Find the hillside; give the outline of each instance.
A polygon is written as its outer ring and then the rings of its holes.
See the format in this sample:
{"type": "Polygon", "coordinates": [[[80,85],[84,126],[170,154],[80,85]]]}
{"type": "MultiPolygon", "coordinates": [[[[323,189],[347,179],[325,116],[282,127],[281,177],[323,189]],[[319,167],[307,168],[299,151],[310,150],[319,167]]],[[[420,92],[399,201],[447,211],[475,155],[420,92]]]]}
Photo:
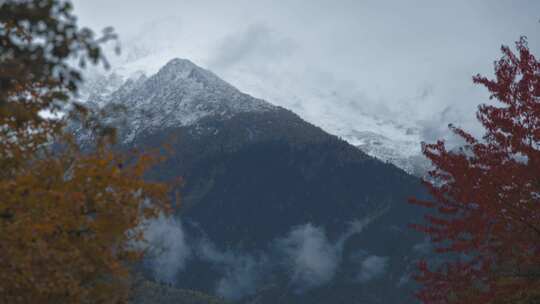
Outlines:
{"type": "MultiPolygon", "coordinates": [[[[414,303],[410,297],[413,284],[409,279],[411,267],[422,253],[418,249],[423,242],[419,235],[407,228],[408,223],[421,220],[418,211],[406,202],[409,197],[423,194],[418,179],[391,164],[379,161],[346,142],[305,121],[290,111],[242,93],[213,74],[184,59],[170,62],[155,75],[128,81],[112,94],[89,102],[103,109],[119,103],[126,111],[112,114],[106,121],[118,128],[122,147],[144,150],[168,145],[167,160],[155,168],[148,178],[166,180],[180,176],[184,179],[181,205],[176,210],[174,219],[164,220],[152,226],[150,235],[162,250],[144,262],[145,274],[151,280],[164,281],[176,288],[195,290],[242,303],[349,303],[353,300],[360,303],[414,303]]],[[[82,141],[91,141],[91,135],[78,133],[82,141]]]]}

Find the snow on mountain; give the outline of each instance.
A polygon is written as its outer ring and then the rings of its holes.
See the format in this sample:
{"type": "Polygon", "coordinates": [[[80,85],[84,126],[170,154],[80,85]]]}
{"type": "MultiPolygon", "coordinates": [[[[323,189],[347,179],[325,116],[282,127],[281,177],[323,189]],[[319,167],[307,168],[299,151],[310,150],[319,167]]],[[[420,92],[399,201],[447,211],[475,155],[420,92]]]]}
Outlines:
{"type": "MultiPolygon", "coordinates": [[[[241,92],[221,79],[211,72],[197,66],[189,60],[183,59],[172,59],[154,75],[147,77],[143,74],[130,78],[109,95],[90,93],[88,101],[101,107],[111,103],[121,104],[125,109],[127,116],[122,118],[123,124],[127,124],[123,132],[123,141],[130,142],[136,135],[155,129],[190,125],[195,123],[203,117],[216,116],[225,119],[238,113],[270,110],[276,107],[260,99],[254,98],[241,92]]],[[[104,87],[100,92],[108,92],[109,82],[104,87]]],[[[116,78],[114,73],[104,78],[116,78]]]]}
{"type": "Polygon", "coordinates": [[[348,96],[330,86],[328,88],[310,87],[298,89],[302,84],[284,80],[280,83],[267,81],[254,77],[250,73],[239,70],[225,73],[224,77],[242,90],[252,95],[260,97],[273,103],[291,110],[307,121],[320,127],[327,132],[342,138],[371,156],[393,164],[411,174],[423,176],[429,167],[429,162],[421,153],[421,140],[420,127],[411,119],[406,120],[397,116],[390,118],[391,114],[384,117],[358,107],[357,103],[348,96]]]}
{"type": "Polygon", "coordinates": [[[422,156],[420,143],[421,139],[418,128],[410,124],[408,125],[362,113],[343,110],[341,111],[330,111],[316,115],[310,115],[312,121],[317,121],[320,126],[326,131],[342,138],[371,156],[393,164],[409,173],[416,175],[423,175],[428,167],[428,161],[422,156]]]}
{"type": "MultiPolygon", "coordinates": [[[[240,112],[261,111],[270,110],[276,107],[261,99],[257,99],[243,93],[211,72],[198,66],[186,59],[173,59],[158,70],[157,66],[162,59],[157,56],[143,56],[138,59],[116,67],[113,71],[106,74],[95,73],[87,78],[87,84],[82,94],[87,100],[102,107],[110,101],[123,104],[127,109],[129,118],[123,121],[129,124],[124,140],[130,141],[139,133],[157,128],[190,125],[204,117],[216,115],[226,118],[240,112]],[[157,71],[153,76],[147,77],[147,72],[157,71]]],[[[251,95],[261,97],[295,112],[308,122],[319,126],[329,133],[340,137],[359,148],[369,155],[393,164],[412,174],[422,175],[428,167],[427,161],[420,153],[420,129],[411,122],[396,121],[371,115],[357,108],[353,109],[344,102],[348,98],[335,91],[326,91],[320,88],[311,88],[300,93],[294,88],[296,84],[284,79],[282,83],[266,82],[241,71],[226,73],[225,78],[251,95]]]]}

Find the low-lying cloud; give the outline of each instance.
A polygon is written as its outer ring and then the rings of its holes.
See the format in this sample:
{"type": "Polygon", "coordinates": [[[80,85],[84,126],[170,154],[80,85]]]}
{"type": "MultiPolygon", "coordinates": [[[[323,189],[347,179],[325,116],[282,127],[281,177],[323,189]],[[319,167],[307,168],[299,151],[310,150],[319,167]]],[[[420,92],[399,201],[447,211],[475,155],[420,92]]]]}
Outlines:
{"type": "Polygon", "coordinates": [[[234,264],[227,265],[225,274],[218,282],[216,289],[217,294],[227,299],[236,300],[255,293],[260,282],[262,273],[261,272],[263,264],[258,260],[250,256],[243,256],[234,260],[234,264]]]}
{"type": "Polygon", "coordinates": [[[216,294],[231,300],[236,300],[255,293],[262,276],[262,270],[265,266],[266,262],[266,256],[261,256],[257,257],[249,254],[230,251],[223,252],[217,249],[213,243],[206,239],[204,239],[197,244],[197,254],[200,259],[211,263],[220,266],[223,272],[223,276],[219,280],[216,287],[216,294]]]}
{"type": "MultiPolygon", "coordinates": [[[[148,263],[155,277],[159,281],[175,284],[177,277],[191,259],[196,259],[210,264],[221,273],[216,279],[214,289],[216,294],[230,300],[237,300],[256,293],[260,287],[272,280],[274,273],[282,273],[297,293],[301,293],[328,283],[334,278],[343,260],[343,252],[345,244],[353,235],[358,234],[369,224],[371,218],[351,222],[348,229],[336,239],[330,239],[324,228],[310,223],[294,227],[284,236],[268,244],[269,252],[244,252],[232,249],[222,250],[206,237],[189,238],[179,220],[162,216],[144,224],[149,248],[148,263]]],[[[366,281],[383,273],[386,266],[386,258],[371,256],[361,262],[359,281],[366,281]]]]}
{"type": "Polygon", "coordinates": [[[370,255],[363,259],[360,264],[360,271],[357,277],[359,282],[364,283],[381,276],[385,273],[388,265],[388,257],[382,257],[374,255],[370,255]]]}
{"type": "Polygon", "coordinates": [[[181,222],[173,217],[166,217],[161,214],[158,218],[144,223],[145,227],[145,237],[149,251],[149,263],[156,279],[163,282],[172,283],[176,280],[176,276],[185,266],[192,253],[191,249],[187,243],[185,234],[181,222]]]}
{"type": "Polygon", "coordinates": [[[333,279],[342,261],[342,255],[345,243],[354,235],[361,233],[371,220],[369,217],[365,219],[351,222],[348,230],[344,233],[334,242],[330,241],[323,227],[317,227],[310,223],[293,228],[287,236],[277,241],[275,246],[287,257],[288,263],[292,270],[291,275],[291,283],[296,287],[298,292],[300,292],[326,284],[333,279]]]}
{"type": "Polygon", "coordinates": [[[278,244],[289,259],[293,270],[291,276],[292,283],[301,288],[310,288],[319,286],[331,280],[335,273],[340,261],[339,248],[330,243],[324,230],[311,224],[307,224],[293,229],[287,237],[279,241],[278,244]]]}

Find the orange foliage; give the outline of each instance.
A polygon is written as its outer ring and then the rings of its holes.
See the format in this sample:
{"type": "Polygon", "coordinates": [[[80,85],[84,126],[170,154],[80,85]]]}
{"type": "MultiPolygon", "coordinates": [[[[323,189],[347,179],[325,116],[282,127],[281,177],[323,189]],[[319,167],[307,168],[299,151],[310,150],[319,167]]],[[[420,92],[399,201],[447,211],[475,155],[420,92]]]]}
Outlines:
{"type": "Polygon", "coordinates": [[[155,159],[146,155],[132,159],[114,152],[106,147],[100,147],[96,152],[83,154],[73,145],[56,155],[50,152],[24,164],[9,178],[0,178],[0,253],[0,303],[116,303],[125,298],[128,286],[126,265],[142,254],[129,243],[142,238],[141,221],[155,216],[168,207],[167,185],[143,181],[143,175],[155,159]]]}
{"type": "Polygon", "coordinates": [[[16,1],[9,0],[0,4],[0,131],[0,303],[126,303],[129,288],[128,267],[130,262],[141,256],[140,246],[132,246],[143,237],[141,222],[169,210],[168,185],[143,180],[144,173],[160,158],[153,154],[121,154],[111,149],[108,134],[102,134],[94,150],[81,152],[72,137],[64,131],[68,115],[63,119],[45,118],[43,111],[51,113],[66,112],[66,104],[78,114],[85,114],[84,106],[70,102],[69,97],[76,93],[82,79],[79,71],[67,63],[70,58],[97,63],[104,61],[98,44],[114,36],[108,29],[104,38],[96,39],[88,29],[78,29],[70,3],[59,0],[16,1]]]}

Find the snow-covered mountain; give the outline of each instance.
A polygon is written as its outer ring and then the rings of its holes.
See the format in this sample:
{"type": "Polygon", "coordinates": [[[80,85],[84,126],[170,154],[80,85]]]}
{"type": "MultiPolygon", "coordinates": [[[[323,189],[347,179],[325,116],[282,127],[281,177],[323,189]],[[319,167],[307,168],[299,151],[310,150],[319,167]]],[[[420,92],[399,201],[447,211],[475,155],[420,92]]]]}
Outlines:
{"type": "MultiPolygon", "coordinates": [[[[412,303],[404,299],[414,284],[408,280],[411,268],[418,256],[414,248],[423,237],[405,229],[409,223],[419,221],[421,214],[416,207],[406,203],[407,197],[424,195],[418,180],[394,166],[371,157],[345,141],[306,121],[290,110],[244,94],[212,73],[187,60],[173,59],[151,76],[139,74],[124,78],[113,74],[97,77],[85,94],[89,95],[89,104],[109,114],[105,121],[117,126],[122,144],[119,148],[156,149],[167,144],[171,153],[149,172],[149,178],[165,181],[181,176],[185,182],[173,190],[182,194],[181,203],[170,222],[161,223],[152,234],[167,250],[166,256],[150,257],[144,264],[146,279],[169,282],[178,288],[191,289],[224,297],[240,304],[261,304],[286,303],[412,303]],[[116,104],[123,105],[124,111],[107,111],[116,104]],[[183,234],[188,241],[185,246],[175,242],[183,242],[183,234]],[[372,263],[376,264],[377,271],[372,270],[372,263]],[[114,84],[124,83],[115,89],[114,84]]],[[[352,138],[369,138],[368,146],[375,147],[380,138],[366,134],[350,134],[352,138]]],[[[92,142],[81,133],[78,138],[92,142]]],[[[363,123],[377,123],[366,118],[363,123]]]]}
{"type": "Polygon", "coordinates": [[[420,130],[412,123],[398,122],[368,114],[362,111],[351,111],[346,107],[335,106],[347,98],[336,92],[327,92],[320,88],[314,88],[309,95],[300,95],[286,88],[294,86],[294,84],[276,87],[269,83],[264,83],[241,72],[227,74],[235,83],[239,83],[251,95],[262,96],[270,102],[255,98],[243,93],[208,70],[204,69],[185,59],[173,59],[151,76],[145,76],[156,69],[152,66],[158,61],[144,57],[141,60],[123,65],[106,74],[94,73],[87,77],[87,84],[82,91],[81,98],[101,107],[112,101],[125,105],[129,119],[124,117],[123,122],[129,124],[123,141],[130,141],[139,133],[162,127],[181,126],[190,125],[207,116],[220,116],[226,118],[241,112],[266,111],[277,108],[273,104],[283,106],[299,114],[303,119],[320,127],[331,134],[337,135],[371,156],[393,164],[412,174],[422,175],[428,167],[426,159],[420,154],[420,130]],[[147,68],[143,68],[147,61],[154,62],[147,68]],[[312,107],[301,106],[312,103],[312,107]],[[156,87],[166,88],[156,91],[156,87]]]}
{"type": "Polygon", "coordinates": [[[212,116],[227,119],[239,113],[248,112],[268,111],[277,108],[264,100],[254,98],[241,92],[209,71],[199,67],[187,59],[172,59],[155,74],[149,77],[140,73],[134,74],[123,83],[115,89],[111,87],[120,83],[117,79],[123,78],[117,74],[98,77],[91,81],[86,93],[90,103],[103,107],[111,103],[123,105],[126,115],[121,115],[122,122],[123,142],[130,142],[139,134],[161,128],[188,126],[193,124],[205,117],[212,116]]]}
{"type": "MultiPolygon", "coordinates": [[[[429,167],[429,162],[421,153],[421,128],[412,118],[404,119],[408,116],[414,116],[414,113],[400,113],[400,115],[392,115],[390,109],[371,110],[372,105],[359,106],[360,102],[352,97],[329,84],[329,87],[316,87],[285,80],[279,83],[272,82],[253,76],[251,72],[240,70],[224,71],[223,77],[249,94],[263,98],[293,111],[309,122],[320,127],[327,132],[340,137],[369,155],[379,159],[393,164],[409,173],[420,176],[424,175],[429,167]],[[374,112],[387,113],[385,116],[374,114],[374,112]],[[300,90],[295,86],[303,86],[300,90]]],[[[406,109],[392,110],[404,112],[406,109]]]]}

